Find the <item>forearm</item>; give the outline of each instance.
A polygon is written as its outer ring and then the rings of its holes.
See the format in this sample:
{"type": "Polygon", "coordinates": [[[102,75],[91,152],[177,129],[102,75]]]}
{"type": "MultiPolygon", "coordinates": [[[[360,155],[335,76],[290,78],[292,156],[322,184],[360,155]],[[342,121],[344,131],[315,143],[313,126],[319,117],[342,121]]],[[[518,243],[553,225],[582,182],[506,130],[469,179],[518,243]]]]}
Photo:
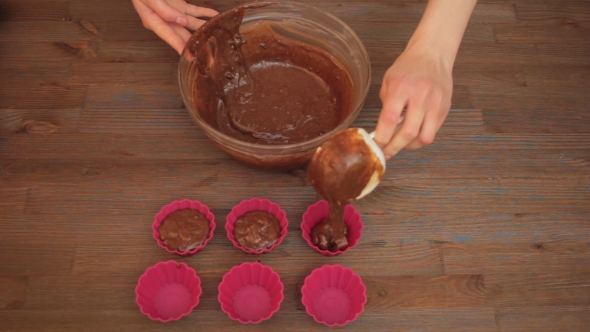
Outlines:
{"type": "Polygon", "coordinates": [[[470,17],[477,0],[430,0],[428,4],[421,20],[407,47],[423,47],[441,57],[444,62],[451,68],[453,64],[470,17]]]}

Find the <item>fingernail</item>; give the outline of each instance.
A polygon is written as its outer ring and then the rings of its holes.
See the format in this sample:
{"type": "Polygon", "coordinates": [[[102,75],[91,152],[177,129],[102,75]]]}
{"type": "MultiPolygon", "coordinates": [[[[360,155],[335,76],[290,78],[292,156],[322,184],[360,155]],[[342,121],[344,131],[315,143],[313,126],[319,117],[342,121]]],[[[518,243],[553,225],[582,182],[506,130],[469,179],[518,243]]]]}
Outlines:
{"type": "Polygon", "coordinates": [[[188,22],[186,18],[182,17],[181,18],[180,16],[176,18],[176,23],[182,26],[184,26],[188,24],[188,22]]]}
{"type": "Polygon", "coordinates": [[[388,160],[393,157],[390,155],[386,155],[388,154],[384,155],[385,159],[388,160]]]}

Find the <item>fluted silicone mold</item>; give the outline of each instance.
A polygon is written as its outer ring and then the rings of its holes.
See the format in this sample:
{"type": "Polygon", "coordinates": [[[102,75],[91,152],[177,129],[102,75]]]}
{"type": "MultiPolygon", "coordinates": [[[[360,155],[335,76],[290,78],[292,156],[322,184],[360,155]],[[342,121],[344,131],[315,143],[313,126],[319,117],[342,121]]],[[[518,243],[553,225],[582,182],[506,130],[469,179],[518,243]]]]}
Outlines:
{"type": "Polygon", "coordinates": [[[227,236],[236,248],[238,248],[247,253],[260,255],[269,252],[280,244],[286,235],[287,233],[288,221],[285,212],[281,209],[279,205],[267,199],[255,198],[243,201],[232,208],[231,212],[227,215],[225,228],[227,232],[227,236]],[[239,217],[248,212],[257,210],[269,212],[275,216],[279,222],[281,229],[280,235],[276,243],[269,248],[258,251],[251,250],[243,247],[235,238],[234,233],[234,227],[236,222],[239,217]]]}
{"type": "Polygon", "coordinates": [[[284,297],[283,292],[284,287],[280,279],[279,275],[275,272],[270,267],[257,262],[253,263],[246,262],[238,266],[233,267],[229,272],[225,274],[219,286],[219,292],[218,299],[221,305],[222,310],[232,319],[244,323],[257,323],[270,318],[273,314],[279,310],[282,301],[284,297]]]}
{"type": "Polygon", "coordinates": [[[135,289],[136,295],[136,302],[139,306],[141,311],[151,319],[163,322],[167,322],[180,319],[188,314],[198,305],[200,296],[202,292],[200,279],[194,270],[183,263],[172,261],[160,262],[153,266],[148,268],[143,275],[139,278],[138,284],[135,289]]]}
{"type": "Polygon", "coordinates": [[[328,256],[335,256],[346,252],[355,247],[362,236],[362,232],[363,224],[360,215],[352,205],[346,205],[344,211],[344,221],[347,226],[348,230],[347,238],[348,242],[348,246],[343,250],[339,250],[335,252],[327,250],[322,250],[313,243],[311,237],[311,233],[314,227],[324,219],[329,217],[329,206],[328,202],[324,200],[321,200],[308,207],[307,211],[303,214],[301,226],[302,236],[313,249],[322,254],[328,256]]]}
{"type": "Polygon", "coordinates": [[[174,201],[164,207],[156,214],[155,219],[152,225],[153,235],[159,246],[163,248],[168,252],[183,256],[193,255],[203,249],[211,239],[213,236],[216,225],[214,219],[214,215],[206,205],[196,200],[183,199],[183,200],[174,201]],[[183,209],[191,209],[196,210],[205,215],[209,222],[209,234],[203,243],[199,246],[187,251],[172,250],[165,245],[160,237],[159,228],[165,218],[171,213],[183,209]]]}
{"type": "Polygon", "coordinates": [[[328,326],[342,326],[355,320],[364,309],[364,305],[367,301],[366,292],[366,288],[362,281],[360,276],[354,273],[351,269],[338,265],[325,265],[320,268],[313,270],[311,274],[305,279],[302,289],[302,301],[308,314],[312,316],[318,323],[322,323],[328,326]]]}

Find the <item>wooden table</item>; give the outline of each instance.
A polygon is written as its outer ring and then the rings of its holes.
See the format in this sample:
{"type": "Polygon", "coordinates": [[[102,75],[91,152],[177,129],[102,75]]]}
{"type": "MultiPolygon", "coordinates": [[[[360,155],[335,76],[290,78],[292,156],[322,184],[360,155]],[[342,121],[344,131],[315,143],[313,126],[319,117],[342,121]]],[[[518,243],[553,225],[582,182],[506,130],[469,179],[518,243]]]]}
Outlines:
{"type": "MultiPolygon", "coordinates": [[[[178,55],[142,25],[129,0],[2,0],[0,12],[0,331],[183,331],[328,330],[307,315],[300,300],[303,280],[313,269],[334,262],[353,268],[366,283],[368,300],[364,313],[342,331],[590,331],[590,2],[581,0],[480,0],[468,28],[455,67],[453,109],[433,145],[418,151],[401,153],[389,162],[384,182],[372,195],[355,204],[366,225],[359,247],[339,257],[322,257],[302,240],[298,222],[307,207],[318,199],[302,169],[284,173],[263,172],[238,164],[211,143],[189,117],[181,100],[176,80],[178,55]],[[258,260],[277,270],[285,285],[285,298],[280,311],[260,325],[242,325],[226,317],[217,301],[217,287],[223,275],[234,265],[258,260]],[[168,324],[151,321],[137,310],[134,289],[138,278],[151,264],[172,259],[186,263],[197,271],[204,285],[200,303],[190,316],[168,324]],[[156,245],[150,229],[154,216],[164,204],[180,198],[198,199],[213,209],[218,227],[213,240],[197,255],[184,258],[167,253],[156,245]],[[266,197],[280,204],[290,219],[289,232],[283,244],[269,254],[252,257],[232,247],[222,227],[233,204],[252,197],[266,197]]],[[[309,1],[346,21],[365,43],[372,61],[373,79],[370,95],[355,125],[373,129],[380,109],[378,91],[383,72],[403,50],[423,11],[426,1],[325,1],[309,1]]],[[[224,10],[241,1],[198,1],[194,3],[224,10]]]]}

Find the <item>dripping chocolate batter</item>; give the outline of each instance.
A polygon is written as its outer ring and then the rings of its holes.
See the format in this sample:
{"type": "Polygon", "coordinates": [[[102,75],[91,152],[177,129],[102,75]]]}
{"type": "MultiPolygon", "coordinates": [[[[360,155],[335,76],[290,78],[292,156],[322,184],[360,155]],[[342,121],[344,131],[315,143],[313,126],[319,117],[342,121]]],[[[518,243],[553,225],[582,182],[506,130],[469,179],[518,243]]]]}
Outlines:
{"type": "Polygon", "coordinates": [[[308,140],[330,131],[343,121],[351,111],[353,98],[352,81],[344,67],[324,50],[279,35],[273,29],[273,22],[256,22],[239,31],[246,10],[272,5],[272,3],[257,3],[236,7],[211,19],[197,31],[195,41],[189,46],[196,56],[194,60],[197,71],[193,92],[193,99],[199,116],[210,125],[227,135],[242,141],[265,144],[290,144],[308,140]]]}
{"type": "Polygon", "coordinates": [[[371,179],[375,171],[382,174],[384,170],[378,158],[357,132],[356,128],[349,128],[333,135],[320,146],[310,161],[308,168],[308,179],[316,191],[330,203],[329,219],[320,223],[312,230],[312,239],[316,245],[322,249],[334,251],[345,249],[348,245],[346,234],[347,230],[343,218],[344,206],[358,198],[371,179]]]}

